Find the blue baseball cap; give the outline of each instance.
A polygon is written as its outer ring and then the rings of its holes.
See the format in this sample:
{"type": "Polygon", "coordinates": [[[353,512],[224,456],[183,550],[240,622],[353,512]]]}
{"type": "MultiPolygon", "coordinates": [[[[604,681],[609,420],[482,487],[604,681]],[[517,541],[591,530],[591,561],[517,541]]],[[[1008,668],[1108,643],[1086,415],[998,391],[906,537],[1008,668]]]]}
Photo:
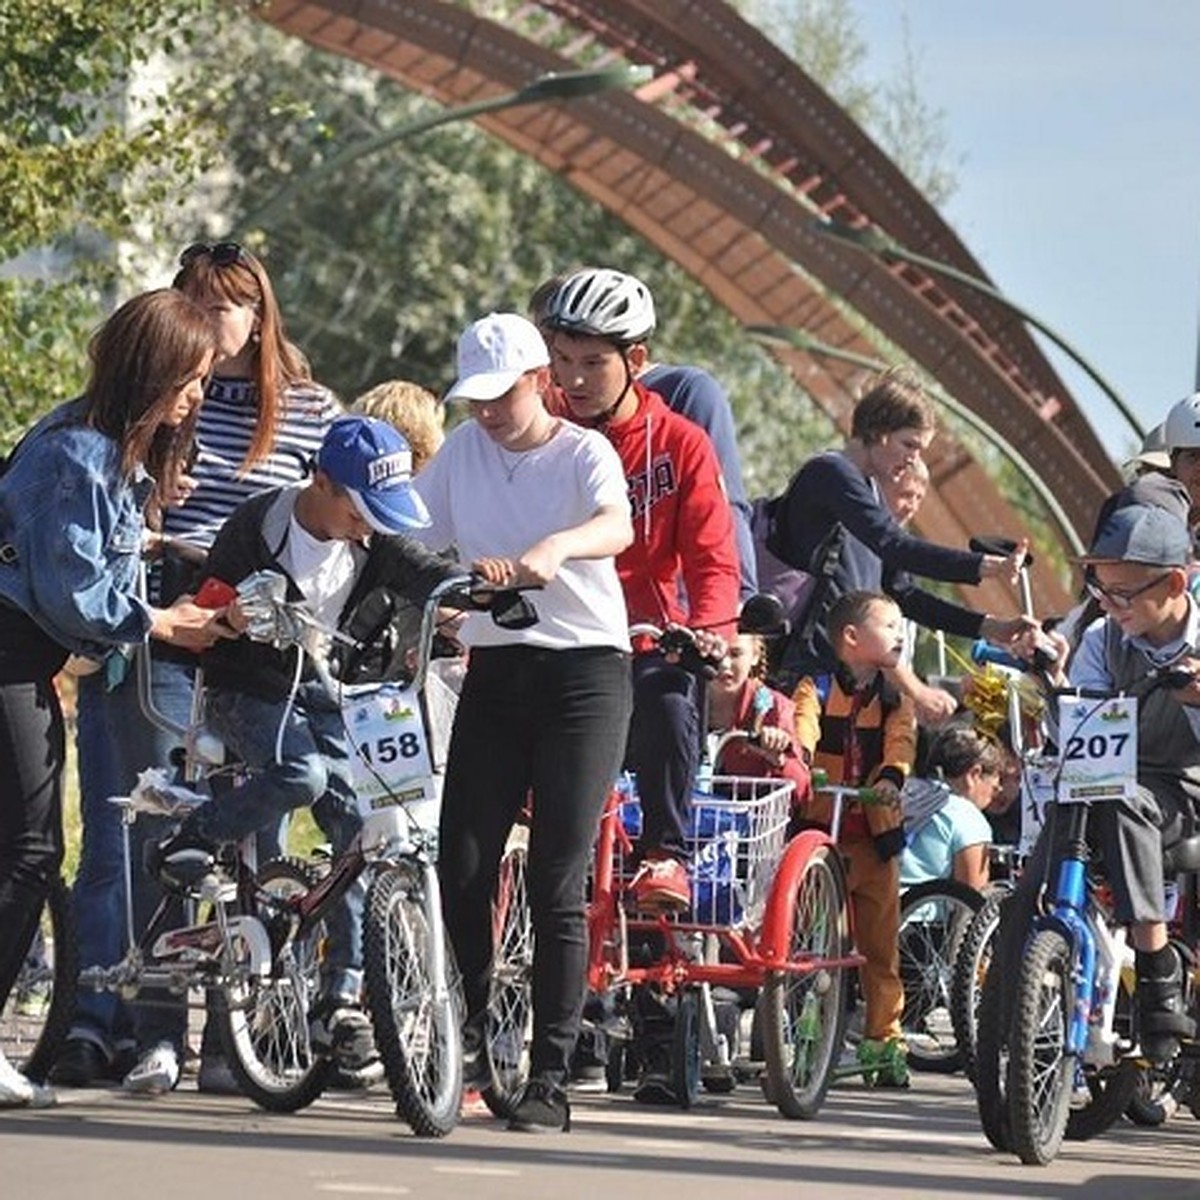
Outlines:
{"type": "Polygon", "coordinates": [[[398,534],[430,525],[429,515],[421,498],[411,487],[412,457],[408,441],[387,421],[360,415],[347,415],[336,419],[328,430],[317,455],[317,468],[348,492],[362,516],[375,531],[385,534],[398,534]]]}

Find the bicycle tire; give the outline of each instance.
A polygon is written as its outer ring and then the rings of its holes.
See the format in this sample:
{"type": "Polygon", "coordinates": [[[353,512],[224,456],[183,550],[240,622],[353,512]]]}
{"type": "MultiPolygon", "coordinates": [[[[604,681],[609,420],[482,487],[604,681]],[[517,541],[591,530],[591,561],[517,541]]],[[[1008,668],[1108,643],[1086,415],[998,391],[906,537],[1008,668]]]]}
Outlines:
{"type": "MultiPolygon", "coordinates": [[[[216,1017],[230,1069],[244,1094],[261,1107],[271,1112],[294,1112],[311,1104],[321,1095],[333,1071],[334,1061],[315,1052],[309,1039],[308,1014],[317,993],[320,957],[325,938],[323,923],[318,922],[300,939],[286,939],[279,950],[274,945],[270,974],[264,979],[251,977],[243,963],[234,963],[230,978],[217,992],[216,1017]]],[[[268,926],[281,914],[272,899],[285,898],[310,889],[316,881],[313,869],[296,859],[278,859],[264,865],[255,876],[257,913],[268,926]]],[[[235,944],[235,953],[244,953],[245,948],[235,944]]]]}
{"type": "Polygon", "coordinates": [[[977,1109],[984,1134],[995,1149],[1006,1153],[1013,1149],[1007,1100],[1008,1036],[1001,1019],[1002,1007],[1002,982],[997,972],[989,972],[984,979],[980,995],[975,1053],[975,1068],[974,1083],[977,1109]]]}
{"type": "Polygon", "coordinates": [[[461,1110],[463,1059],[461,1031],[463,1012],[461,988],[445,929],[432,929],[425,895],[426,875],[416,863],[402,861],[378,871],[369,888],[364,917],[364,965],[367,997],[377,1045],[397,1112],[419,1137],[443,1137],[457,1126],[461,1110]],[[432,937],[441,937],[446,957],[447,991],[441,1003],[434,1000],[435,982],[431,969],[430,953],[432,937]]]}
{"type": "Polygon", "coordinates": [[[491,1080],[481,1093],[485,1103],[496,1116],[510,1118],[529,1075],[532,1026],[532,988],[534,943],[528,889],[528,828],[516,826],[502,859],[493,907],[494,949],[487,1010],[485,1043],[491,1080]]]}
{"type": "Polygon", "coordinates": [[[683,988],[678,995],[672,1040],[670,1081],[680,1109],[689,1110],[697,1099],[700,1087],[701,1058],[700,1022],[698,998],[694,988],[683,988]]]}
{"type": "Polygon", "coordinates": [[[44,900],[35,935],[0,1016],[0,1046],[6,1058],[32,1081],[44,1082],[69,1032],[74,1014],[79,967],[78,943],[70,892],[60,876],[53,880],[44,900]]]}
{"type": "Polygon", "coordinates": [[[1033,934],[1017,977],[1009,1049],[1009,1111],[1013,1150],[1026,1165],[1046,1165],[1056,1157],[1067,1130],[1076,1058],[1067,1052],[1066,1043],[1074,1001],[1072,950],[1065,937],[1056,929],[1042,929],[1033,934]]]}
{"type": "Polygon", "coordinates": [[[994,893],[987,896],[967,927],[955,959],[951,991],[950,1015],[956,1041],[961,1057],[962,1071],[974,1083],[980,1002],[983,984],[992,960],[999,923],[999,908],[1005,893],[994,893]]]}
{"type": "MultiPolygon", "coordinates": [[[[768,972],[759,996],[759,1023],[764,1061],[764,1095],[789,1119],[811,1119],[817,1115],[833,1077],[843,1045],[849,968],[821,967],[802,974],[777,970],[768,972]]],[[[791,926],[788,955],[789,962],[805,957],[844,959],[850,950],[849,911],[844,869],[834,847],[819,844],[803,862],[790,886],[791,926]]]]}
{"type": "Polygon", "coordinates": [[[980,892],[951,878],[926,881],[905,890],[902,897],[898,935],[900,971],[906,996],[901,1021],[910,1068],[937,1073],[953,1073],[961,1068],[963,1060],[951,1018],[951,994],[955,962],[971,920],[986,901],[980,892]]]}

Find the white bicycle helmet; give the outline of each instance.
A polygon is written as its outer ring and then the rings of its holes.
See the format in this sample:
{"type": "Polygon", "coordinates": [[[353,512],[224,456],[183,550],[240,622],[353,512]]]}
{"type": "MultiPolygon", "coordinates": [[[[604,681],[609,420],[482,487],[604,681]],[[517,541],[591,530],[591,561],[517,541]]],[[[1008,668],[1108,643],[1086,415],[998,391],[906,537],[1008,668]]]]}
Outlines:
{"type": "Polygon", "coordinates": [[[566,332],[594,336],[625,343],[644,341],[654,330],[656,323],[654,304],[648,288],[637,278],[612,269],[599,268],[579,271],[563,282],[550,299],[545,318],[546,326],[566,332]]]}
{"type": "Polygon", "coordinates": [[[1167,451],[1184,448],[1200,448],[1200,392],[1196,392],[1175,404],[1170,410],[1164,423],[1164,440],[1167,451]]]}

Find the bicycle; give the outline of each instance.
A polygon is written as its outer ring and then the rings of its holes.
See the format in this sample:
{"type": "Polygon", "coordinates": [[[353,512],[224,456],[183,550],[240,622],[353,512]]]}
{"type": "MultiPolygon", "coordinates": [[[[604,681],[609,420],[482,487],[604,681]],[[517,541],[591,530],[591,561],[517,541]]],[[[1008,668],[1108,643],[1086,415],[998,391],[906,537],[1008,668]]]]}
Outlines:
{"type": "MultiPolygon", "coordinates": [[[[639,913],[625,906],[625,889],[634,876],[633,839],[627,825],[638,805],[627,778],[613,786],[602,815],[594,851],[587,910],[589,991],[620,1003],[636,985],[651,984],[680,999],[674,1027],[673,1084],[681,1107],[690,1107],[702,1080],[714,1090],[728,1090],[734,1069],[730,1036],[719,1028],[712,996],[713,987],[761,989],[760,1007],[768,1056],[764,1089],[785,1116],[814,1117],[823,1099],[841,1040],[845,972],[862,961],[852,952],[844,876],[829,835],[813,829],[786,841],[793,784],[781,780],[716,776],[694,797],[690,850],[707,873],[695,890],[692,911],[678,916],[639,913]],[[629,952],[632,939],[656,937],[664,949],[657,962],[634,965],[629,952]]],[[[493,911],[495,946],[487,1042],[492,1079],[482,1096],[494,1113],[508,1114],[527,1076],[531,1010],[532,936],[524,882],[525,846],[519,823],[507,847],[493,911]]],[[[689,659],[689,669],[705,670],[687,631],[638,624],[630,634],[651,637],[689,659]]],[[[625,1073],[624,1039],[619,1038],[606,1068],[609,1088],[616,1091],[625,1073]]],[[[754,619],[768,626],[779,619],[773,602],[768,613],[747,605],[754,619]]]]}
{"type": "MultiPolygon", "coordinates": [[[[308,1022],[326,942],[324,919],[332,905],[366,869],[372,873],[364,919],[364,974],[377,1040],[397,1109],[420,1135],[441,1136],[457,1123],[461,1088],[460,1017],[453,964],[441,922],[440,901],[431,849],[435,834],[408,811],[406,803],[429,800],[432,792],[421,693],[440,602],[479,608],[470,578],[448,578],[434,590],[424,610],[411,680],[399,688],[388,685],[351,694],[351,705],[360,706],[370,697],[384,697],[394,712],[408,709],[412,754],[394,754],[422,765],[427,773],[396,790],[374,765],[368,769],[382,786],[360,796],[364,829],[344,853],[316,867],[291,859],[275,860],[255,870],[252,845],[229,846],[218,853],[215,865],[200,855],[192,866],[172,865],[173,886],[202,917],[179,928],[169,917],[174,897],[166,894],[140,938],[133,929],[128,828],[142,811],[178,817],[208,798],[193,785],[207,786],[224,771],[224,748],[200,723],[202,680],[197,681],[192,721],[183,729],[153,709],[147,662],[139,662],[139,681],[148,718],[183,736],[190,785],[172,785],[164,772],[146,772],[130,796],[119,798],[125,831],[127,952],[121,963],[80,971],[79,984],[136,998],[153,988],[184,996],[199,990],[211,997],[215,1019],[233,1075],[246,1096],[268,1111],[291,1112],[308,1105],[322,1093],[335,1064],[312,1047],[308,1022]]],[[[306,647],[311,632],[353,641],[317,625],[299,605],[286,602],[283,577],[263,573],[244,580],[237,593],[249,621],[248,635],[277,645],[306,647]]],[[[316,657],[317,673],[335,698],[339,690],[316,657]]]]}
{"type": "MultiPolygon", "coordinates": [[[[1002,1027],[999,972],[989,971],[981,999],[977,1088],[985,1131],[998,1148],[1011,1149],[1027,1164],[1043,1165],[1055,1158],[1064,1136],[1091,1137],[1108,1127],[1126,1110],[1138,1085],[1141,1066],[1135,1054],[1136,1036],[1130,1020],[1132,996],[1123,984],[1133,959],[1122,928],[1113,926],[1100,883],[1089,874],[1086,836],[1089,809],[1095,798],[1067,804],[1061,791],[1053,811],[1065,824],[1052,873],[1053,887],[1048,910],[1033,917],[1016,980],[1009,1023],[1002,1027]],[[1088,1103],[1071,1111],[1075,1097],[1084,1097],[1088,1103]]],[[[1119,706],[1135,703],[1135,696],[1105,696],[1079,699],[1082,712],[1071,715],[1062,739],[1069,756],[1087,722],[1103,710],[1117,718],[1119,706]]],[[[1192,871],[1200,866],[1200,838],[1192,837],[1172,849],[1175,869],[1192,871]]],[[[1149,686],[1171,685],[1169,672],[1149,686]]]]}
{"type": "Polygon", "coordinates": [[[952,879],[934,879],[911,886],[902,892],[898,935],[900,972],[905,997],[901,1023],[910,1068],[938,1073],[952,1073],[962,1068],[966,1059],[952,1017],[952,989],[957,963],[962,955],[973,920],[985,904],[985,895],[952,879]]]}
{"type": "MultiPolygon", "coordinates": [[[[446,579],[433,590],[424,608],[413,677],[404,687],[368,688],[367,697],[386,700],[390,728],[370,746],[350,731],[365,774],[361,770],[357,788],[364,830],[349,848],[330,862],[322,879],[286,903],[299,939],[309,936],[332,904],[365,870],[371,874],[364,915],[364,967],[366,996],[385,1073],[398,1112],[420,1136],[443,1136],[457,1124],[461,1105],[463,1004],[451,947],[444,926],[434,858],[436,822],[430,826],[430,802],[436,800],[422,696],[440,606],[489,610],[498,622],[529,619],[529,605],[510,591],[497,592],[469,576],[446,579]],[[398,775],[386,779],[380,772],[384,764],[400,764],[398,775]],[[411,808],[424,805],[425,821],[411,808]]],[[[294,640],[286,625],[297,615],[272,597],[264,618],[279,625],[272,640],[294,640]]],[[[234,1053],[244,1084],[257,1070],[253,1045],[243,1036],[234,1053]]],[[[352,702],[361,706],[365,693],[355,688],[352,702]]]]}

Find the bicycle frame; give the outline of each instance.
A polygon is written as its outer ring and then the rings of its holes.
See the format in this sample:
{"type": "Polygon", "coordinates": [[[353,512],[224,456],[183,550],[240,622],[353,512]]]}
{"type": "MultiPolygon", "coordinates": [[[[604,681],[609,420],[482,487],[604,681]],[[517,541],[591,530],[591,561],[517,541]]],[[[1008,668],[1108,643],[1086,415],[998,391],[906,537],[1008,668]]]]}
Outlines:
{"type": "Polygon", "coordinates": [[[1051,912],[1034,917],[1032,932],[1047,929],[1058,930],[1071,948],[1074,988],[1074,1001],[1068,1032],[1066,1052],[1073,1055],[1082,1055],[1087,1045],[1089,1024],[1093,1006],[1097,957],[1096,940],[1088,918],[1089,892],[1087,877],[1088,852],[1086,842],[1087,806],[1080,804],[1070,808],[1066,850],[1059,862],[1051,912]]]}

